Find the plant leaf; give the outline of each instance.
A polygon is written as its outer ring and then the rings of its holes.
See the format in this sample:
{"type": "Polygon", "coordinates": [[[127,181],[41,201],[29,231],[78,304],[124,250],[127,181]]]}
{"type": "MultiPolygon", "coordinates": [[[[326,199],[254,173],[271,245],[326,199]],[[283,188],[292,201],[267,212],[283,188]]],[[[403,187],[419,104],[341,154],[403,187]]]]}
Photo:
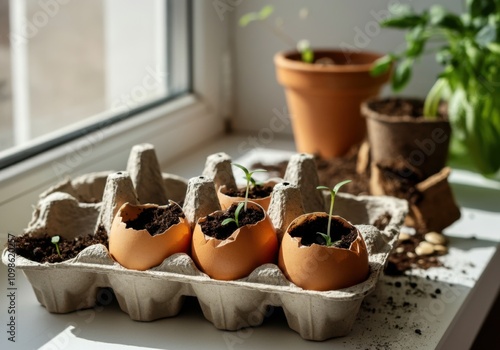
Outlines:
{"type": "Polygon", "coordinates": [[[242,16],[239,20],[239,25],[242,27],[244,27],[251,23],[251,22],[259,20],[259,17],[257,13],[253,12],[252,13],[248,13],[242,16]]]}
{"type": "Polygon", "coordinates": [[[232,222],[235,222],[236,224],[236,220],[232,218],[226,218],[226,219],[222,221],[221,225],[224,226],[232,222]]]}
{"type": "Polygon", "coordinates": [[[406,86],[410,79],[412,74],[413,59],[409,58],[406,58],[398,64],[392,78],[392,84],[393,90],[397,92],[401,90],[406,86]]]}
{"type": "Polygon", "coordinates": [[[53,236],[51,239],[51,243],[55,244],[59,243],[60,239],[60,236],[56,235],[57,236],[53,236]]]}
{"type": "Polygon", "coordinates": [[[490,23],[482,28],[476,35],[475,39],[479,46],[485,47],[491,43],[496,42],[497,38],[497,29],[496,25],[490,23]]]}
{"type": "Polygon", "coordinates": [[[374,77],[381,75],[387,72],[390,68],[394,60],[394,56],[389,54],[382,57],[381,57],[375,61],[374,62],[372,66],[370,71],[370,75],[374,77]]]}
{"type": "Polygon", "coordinates": [[[337,183],[333,189],[333,191],[335,194],[339,191],[340,187],[346,184],[351,182],[353,180],[344,180],[344,181],[337,183]]]}
{"type": "Polygon", "coordinates": [[[271,5],[265,5],[259,12],[259,18],[260,20],[264,20],[270,16],[274,11],[274,7],[271,5]]]}

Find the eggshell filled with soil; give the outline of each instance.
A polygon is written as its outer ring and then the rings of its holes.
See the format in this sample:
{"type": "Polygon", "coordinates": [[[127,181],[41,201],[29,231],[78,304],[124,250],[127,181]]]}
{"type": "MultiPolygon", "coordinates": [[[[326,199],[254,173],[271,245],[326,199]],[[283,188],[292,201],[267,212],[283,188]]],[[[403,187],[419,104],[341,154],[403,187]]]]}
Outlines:
{"type": "MultiPolygon", "coordinates": [[[[228,190],[224,184],[218,189],[217,194],[222,211],[228,208],[234,203],[244,201],[244,189],[239,189],[242,195],[240,196],[235,196],[227,194],[228,190]]],[[[249,200],[259,205],[266,211],[268,210],[271,199],[271,195],[272,189],[276,183],[275,181],[271,181],[264,183],[261,187],[263,188],[259,192],[262,194],[266,194],[265,196],[257,198],[249,197],[249,200]]]]}
{"type": "Polygon", "coordinates": [[[289,280],[303,289],[320,291],[335,290],[349,287],[362,282],[368,277],[369,270],[368,255],[365,243],[357,228],[341,217],[337,216],[332,216],[332,230],[339,229],[349,234],[353,239],[348,248],[340,248],[332,246],[327,246],[311,242],[311,238],[316,234],[316,229],[308,237],[309,243],[302,244],[303,237],[294,237],[294,231],[299,227],[319,218],[327,221],[328,217],[326,213],[317,212],[302,215],[291,222],[282,240],[279,255],[279,266],[289,280]]]}
{"type": "Polygon", "coordinates": [[[214,279],[223,280],[235,280],[247,276],[256,268],[264,264],[275,262],[278,248],[278,242],[275,230],[265,210],[259,205],[252,202],[248,202],[248,208],[263,211],[263,218],[258,222],[239,227],[227,239],[220,239],[209,236],[203,232],[202,225],[209,217],[213,217],[225,212],[224,210],[215,212],[199,219],[196,225],[193,233],[192,252],[192,257],[199,269],[214,279]]]}
{"type": "Polygon", "coordinates": [[[154,204],[134,205],[127,203],[123,204],[118,211],[113,221],[109,236],[109,250],[112,257],[123,266],[129,269],[140,270],[145,270],[158,265],[165,259],[175,253],[189,253],[192,235],[189,223],[185,219],[181,209],[177,203],[170,201],[167,206],[159,206],[154,204]],[[166,216],[178,215],[178,223],[166,223],[166,216]],[[167,209],[171,214],[166,214],[167,209]]]}

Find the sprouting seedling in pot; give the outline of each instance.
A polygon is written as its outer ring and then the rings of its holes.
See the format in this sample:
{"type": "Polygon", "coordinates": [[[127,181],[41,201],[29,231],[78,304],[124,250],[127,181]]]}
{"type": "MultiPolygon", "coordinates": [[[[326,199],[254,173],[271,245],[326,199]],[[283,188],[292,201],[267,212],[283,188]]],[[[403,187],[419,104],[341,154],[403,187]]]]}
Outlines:
{"type": "MultiPolygon", "coordinates": [[[[261,22],[279,38],[287,44],[296,47],[299,53],[300,52],[302,61],[306,63],[313,63],[314,59],[314,53],[308,40],[301,40],[297,42],[286,33],[282,28],[283,23],[277,21],[274,27],[270,25],[267,20],[274,11],[274,7],[271,5],[265,5],[260,11],[247,13],[240,18],[239,24],[242,28],[253,22],[261,22]]],[[[306,18],[308,13],[307,8],[303,8],[299,14],[301,18],[306,18]]]]}
{"type": "Polygon", "coordinates": [[[248,197],[251,183],[255,188],[256,184],[255,178],[254,180],[252,176],[254,173],[261,172],[266,172],[266,170],[262,169],[258,169],[251,171],[250,171],[245,167],[239,164],[233,163],[231,164],[241,169],[245,173],[246,185],[246,190],[244,204],[244,210],[246,213],[248,201],[248,197]]]}
{"type": "Polygon", "coordinates": [[[239,226],[240,228],[239,221],[239,215],[245,203],[244,202],[240,202],[237,207],[235,211],[234,218],[228,218],[222,221],[224,222],[220,223],[224,226],[232,222],[234,222],[238,228],[239,226]]]}
{"type": "Polygon", "coordinates": [[[51,243],[53,243],[55,245],[57,253],[58,254],[61,259],[62,257],[62,256],[60,252],[59,244],[60,240],[60,236],[56,235],[51,238],[51,243]]]}
{"type": "Polygon", "coordinates": [[[331,237],[331,226],[332,216],[334,205],[336,195],[339,191],[340,187],[352,181],[350,180],[345,180],[339,183],[337,183],[331,190],[329,187],[323,186],[318,186],[317,189],[320,190],[327,190],[330,192],[331,198],[329,214],[327,229],[327,233],[326,234],[319,232],[316,233],[320,235],[325,239],[325,245],[327,246],[331,246],[336,243],[336,241],[332,242],[331,237]]]}

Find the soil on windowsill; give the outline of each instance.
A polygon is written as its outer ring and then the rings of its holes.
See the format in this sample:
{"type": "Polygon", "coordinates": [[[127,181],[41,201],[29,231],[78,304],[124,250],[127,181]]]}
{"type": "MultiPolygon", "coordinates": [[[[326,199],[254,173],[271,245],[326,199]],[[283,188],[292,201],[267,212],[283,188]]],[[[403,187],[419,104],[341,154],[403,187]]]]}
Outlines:
{"type": "MultiPolygon", "coordinates": [[[[228,218],[234,218],[235,212],[238,204],[233,204],[226,210],[217,212],[207,216],[205,221],[200,224],[203,233],[208,236],[221,240],[227,239],[232,233],[238,229],[238,227],[235,222],[231,222],[225,225],[221,225],[223,221],[228,218]]],[[[261,210],[249,207],[246,210],[242,209],[239,214],[239,226],[241,227],[246,225],[255,224],[262,220],[265,215],[261,210]]]]}
{"type": "Polygon", "coordinates": [[[32,261],[43,263],[55,263],[60,262],[74,258],[79,253],[86,248],[92,245],[102,244],[108,249],[108,238],[107,233],[104,227],[100,226],[94,235],[80,236],[68,241],[61,236],[58,244],[61,256],[58,255],[56,247],[51,241],[51,237],[48,233],[40,237],[34,237],[29,234],[15,237],[14,242],[15,247],[14,250],[16,254],[24,257],[32,261]]]}

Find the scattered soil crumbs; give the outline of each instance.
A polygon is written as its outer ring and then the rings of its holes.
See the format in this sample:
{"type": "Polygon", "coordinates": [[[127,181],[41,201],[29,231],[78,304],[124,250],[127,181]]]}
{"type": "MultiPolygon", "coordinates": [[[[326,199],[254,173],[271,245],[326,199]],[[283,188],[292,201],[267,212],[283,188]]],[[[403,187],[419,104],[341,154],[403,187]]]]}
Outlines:
{"type": "Polygon", "coordinates": [[[414,205],[419,202],[421,198],[421,193],[416,188],[417,184],[424,180],[424,176],[417,168],[413,167],[407,162],[400,160],[395,160],[388,162],[380,162],[375,165],[380,169],[384,181],[381,182],[384,192],[395,197],[405,199],[414,205]]]}
{"type": "Polygon", "coordinates": [[[108,238],[107,233],[101,225],[95,235],[89,235],[82,237],[81,236],[77,237],[72,240],[67,240],[60,236],[59,247],[62,258],[57,253],[56,246],[51,241],[51,237],[47,234],[41,237],[34,237],[30,235],[23,235],[14,238],[15,246],[15,253],[32,261],[43,263],[54,263],[59,262],[73,258],[84,249],[92,245],[99,244],[104,244],[108,249],[108,238]]]}
{"type": "Polygon", "coordinates": [[[141,230],[146,229],[151,236],[163,233],[171,226],[180,222],[179,217],[184,217],[184,215],[181,208],[174,204],[172,204],[165,207],[154,207],[145,209],[133,220],[126,222],[126,228],[131,228],[137,230],[141,230]]]}
{"type": "Polygon", "coordinates": [[[388,212],[385,212],[376,219],[373,224],[376,228],[380,230],[384,230],[389,223],[392,217],[388,212]]]}
{"type": "Polygon", "coordinates": [[[385,275],[402,275],[406,271],[415,268],[427,269],[431,267],[436,267],[443,266],[441,262],[438,259],[439,254],[435,252],[430,255],[423,256],[419,256],[415,253],[415,249],[419,244],[420,242],[425,241],[424,234],[418,232],[414,235],[410,235],[408,240],[399,241],[388,259],[388,263],[385,270],[385,275]]]}
{"type": "MultiPolygon", "coordinates": [[[[308,247],[314,243],[321,245],[326,245],[325,239],[320,235],[316,233],[319,232],[326,233],[327,231],[328,217],[316,217],[318,218],[308,220],[299,226],[295,226],[290,232],[291,237],[302,237],[301,244],[308,247]]],[[[348,249],[353,241],[357,238],[357,231],[353,228],[346,227],[340,222],[332,219],[331,226],[331,239],[334,247],[348,249]]]]}
{"type": "MultiPolygon", "coordinates": [[[[234,204],[225,211],[217,212],[213,215],[208,215],[205,221],[200,224],[202,231],[204,234],[217,239],[222,240],[226,239],[238,228],[235,222],[231,222],[225,225],[221,225],[223,221],[228,218],[233,218],[238,204],[234,204]]],[[[239,214],[239,227],[251,224],[255,224],[264,218],[264,213],[260,210],[248,207],[246,211],[242,209],[239,214]]]]}
{"type": "MultiPolygon", "coordinates": [[[[248,196],[249,199],[257,199],[264,198],[270,196],[273,190],[273,186],[266,185],[262,186],[261,185],[257,185],[250,188],[248,196]]],[[[246,188],[242,188],[244,189],[233,190],[235,189],[230,189],[225,192],[225,194],[231,197],[245,197],[246,192],[246,188]]]]}

